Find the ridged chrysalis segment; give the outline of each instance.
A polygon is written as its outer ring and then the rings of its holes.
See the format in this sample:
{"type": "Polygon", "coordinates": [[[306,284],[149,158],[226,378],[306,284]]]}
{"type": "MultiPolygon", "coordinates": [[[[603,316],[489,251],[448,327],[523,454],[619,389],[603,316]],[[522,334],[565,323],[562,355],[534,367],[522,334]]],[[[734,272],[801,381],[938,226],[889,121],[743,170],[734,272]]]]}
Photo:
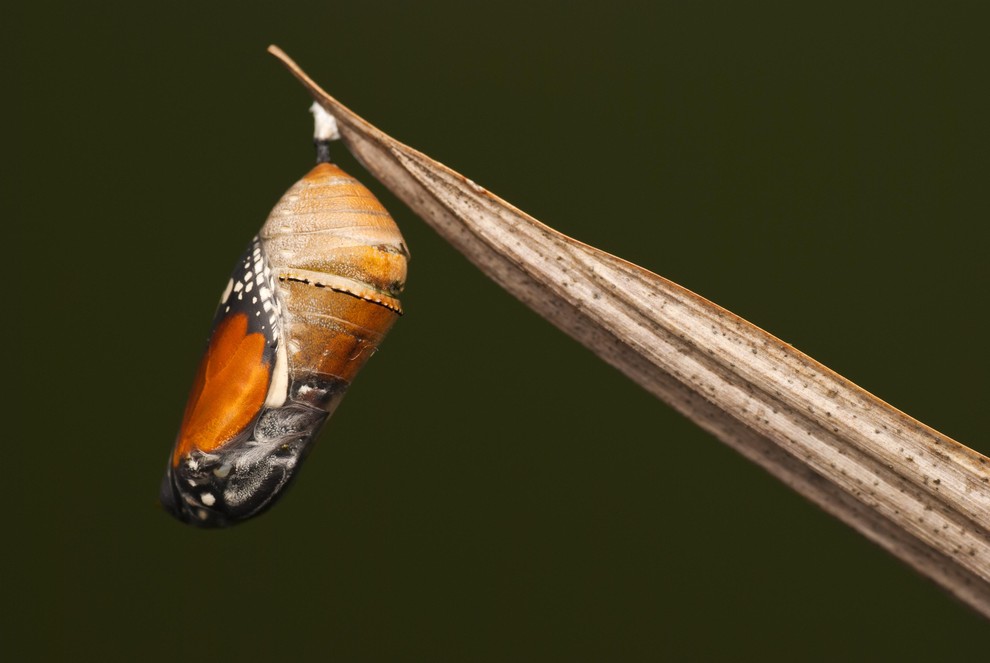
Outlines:
{"type": "Polygon", "coordinates": [[[404,286],[408,253],[400,233],[388,213],[367,189],[334,165],[322,162],[285,193],[237,265],[224,291],[214,321],[209,344],[197,374],[161,492],[162,504],[181,520],[206,527],[221,527],[252,517],[269,507],[294,477],[324,422],[337,406],[355,375],[375,350],[402,310],[396,297],[404,286]]]}
{"type": "Polygon", "coordinates": [[[402,310],[396,297],[404,286],[408,254],[399,231],[387,211],[368,190],[335,165],[323,162],[292,187],[274,208],[260,235],[277,277],[277,288],[285,309],[283,321],[288,337],[287,350],[290,373],[293,377],[324,376],[349,382],[376,348],[402,310]]]}

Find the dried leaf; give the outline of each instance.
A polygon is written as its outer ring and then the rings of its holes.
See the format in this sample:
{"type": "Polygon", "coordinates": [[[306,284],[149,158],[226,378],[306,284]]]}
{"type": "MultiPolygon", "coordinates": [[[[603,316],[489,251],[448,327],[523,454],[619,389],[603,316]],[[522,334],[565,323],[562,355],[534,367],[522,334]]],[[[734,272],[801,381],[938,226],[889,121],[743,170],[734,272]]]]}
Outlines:
{"type": "Polygon", "coordinates": [[[277,47],[269,48],[338,122],[343,141],[370,172],[498,284],[635,381],[791,487],[907,563],[989,618],[990,614],[990,460],[913,419],[761,329],[667,279],[554,231],[456,172],[386,135],[328,95],[277,47]]]}

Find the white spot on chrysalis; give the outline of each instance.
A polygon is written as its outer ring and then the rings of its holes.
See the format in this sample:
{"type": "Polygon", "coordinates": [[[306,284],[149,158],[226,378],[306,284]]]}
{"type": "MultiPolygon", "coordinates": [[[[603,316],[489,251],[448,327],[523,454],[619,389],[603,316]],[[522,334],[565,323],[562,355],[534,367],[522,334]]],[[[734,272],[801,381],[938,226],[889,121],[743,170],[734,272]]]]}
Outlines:
{"type": "Polygon", "coordinates": [[[286,399],[288,390],[288,374],[286,352],[284,347],[281,343],[277,349],[275,365],[273,369],[272,379],[268,395],[265,402],[265,406],[270,408],[281,407],[284,403],[286,399]]]}
{"type": "Polygon", "coordinates": [[[201,499],[202,503],[207,506],[213,506],[215,503],[215,496],[210,493],[206,492],[201,494],[201,499]]]}
{"type": "Polygon", "coordinates": [[[221,303],[226,303],[230,295],[233,288],[234,282],[233,284],[233,279],[230,279],[221,297],[221,303]]]}

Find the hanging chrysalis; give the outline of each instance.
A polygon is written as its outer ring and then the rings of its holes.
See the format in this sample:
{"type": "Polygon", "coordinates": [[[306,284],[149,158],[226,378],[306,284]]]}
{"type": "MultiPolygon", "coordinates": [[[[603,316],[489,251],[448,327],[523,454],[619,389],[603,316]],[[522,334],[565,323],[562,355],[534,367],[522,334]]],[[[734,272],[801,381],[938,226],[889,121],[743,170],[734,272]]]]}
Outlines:
{"type": "Polygon", "coordinates": [[[330,162],[328,144],[339,137],[335,120],[315,103],[317,164],[283,196],[235,266],[215,315],[207,349],[198,370],[161,489],[161,503],[180,520],[203,527],[222,527],[250,518],[270,507],[295,476],[320,429],[340,401],[355,376],[402,312],[397,297],[405,283],[408,253],[395,222],[370,191],[330,162]]]}

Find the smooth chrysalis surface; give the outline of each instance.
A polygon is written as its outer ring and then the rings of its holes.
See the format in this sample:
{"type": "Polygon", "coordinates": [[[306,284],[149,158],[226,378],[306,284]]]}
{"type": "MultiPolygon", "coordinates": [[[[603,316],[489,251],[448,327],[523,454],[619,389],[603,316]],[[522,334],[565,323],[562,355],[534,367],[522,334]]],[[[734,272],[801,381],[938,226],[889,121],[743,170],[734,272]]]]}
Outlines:
{"type": "MultiPolygon", "coordinates": [[[[180,520],[204,527],[223,527],[251,517],[270,507],[296,475],[321,428],[340,401],[358,371],[370,357],[402,311],[397,297],[405,283],[408,252],[394,220],[370,191],[331,162],[322,161],[284,194],[235,266],[215,314],[207,348],[196,375],[161,490],[161,503],[180,520]]],[[[336,130],[317,112],[317,148],[323,160],[328,153],[326,142],[337,137],[336,130]]]]}

